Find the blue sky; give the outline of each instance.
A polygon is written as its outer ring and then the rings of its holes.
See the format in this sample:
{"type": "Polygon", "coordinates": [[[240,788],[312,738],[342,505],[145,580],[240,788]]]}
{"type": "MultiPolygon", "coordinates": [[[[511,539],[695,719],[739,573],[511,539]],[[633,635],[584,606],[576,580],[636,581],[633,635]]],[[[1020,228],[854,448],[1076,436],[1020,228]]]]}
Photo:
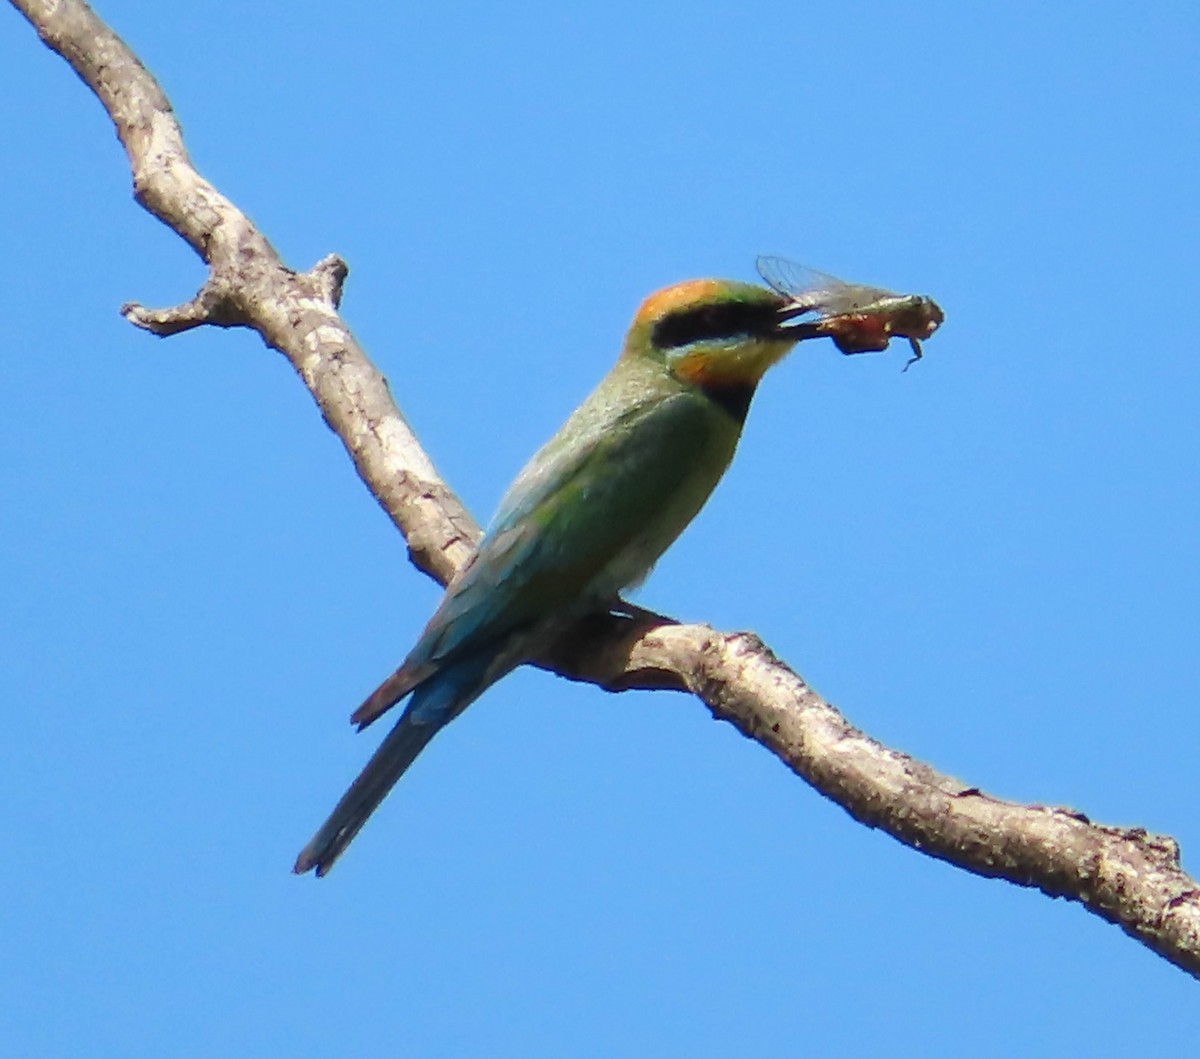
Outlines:
{"type": "MultiPolygon", "coordinates": [[[[1200,357],[1197,326],[1200,11],[1193,3],[474,5],[132,3],[100,8],[164,83],[200,168],[253,217],[295,268],[336,250],[352,264],[343,310],[449,482],[483,519],[517,469],[607,370],[638,301],[657,286],[701,275],[752,278],[755,253],[777,252],[845,277],[935,295],[948,314],[924,361],[902,376],[903,350],[851,359],[809,342],[767,379],[731,474],[637,598],[679,617],[755,632],[874,736],[1003,797],[1076,806],[1099,820],[1174,834],[1193,873],[1200,844],[1196,642],[1200,357]]],[[[1193,981],[1079,908],[956,871],[860,827],[694,701],[678,695],[609,695],[529,671],[508,678],[438,739],[325,881],[290,876],[291,861],[374,745],[346,724],[348,712],[404,655],[437,600],[284,361],[247,333],[207,330],[160,342],[127,326],[116,311],[128,299],[161,306],[191,297],[204,272],[185,245],[132,203],[124,157],[97,102],[9,7],[0,7],[8,150],[0,176],[7,402],[0,423],[0,791],[6,852],[0,904],[0,1031],[13,1055],[929,1055],[1122,1055],[1194,1048],[1200,1017],[1193,981]]]]}

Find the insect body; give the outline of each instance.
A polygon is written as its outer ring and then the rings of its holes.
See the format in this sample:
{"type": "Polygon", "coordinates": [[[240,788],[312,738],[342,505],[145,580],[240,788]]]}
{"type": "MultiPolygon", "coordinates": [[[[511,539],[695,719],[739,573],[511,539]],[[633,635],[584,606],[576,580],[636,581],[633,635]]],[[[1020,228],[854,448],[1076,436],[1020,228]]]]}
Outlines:
{"type": "Polygon", "coordinates": [[[925,295],[903,295],[881,288],[848,282],[779,257],[759,256],[756,269],[769,286],[792,301],[794,317],[816,314],[792,325],[791,331],[801,338],[830,337],[841,352],[846,355],[885,350],[894,336],[908,339],[913,354],[904,370],[924,355],[920,343],[931,336],[944,320],[944,313],[935,301],[925,295]]]}

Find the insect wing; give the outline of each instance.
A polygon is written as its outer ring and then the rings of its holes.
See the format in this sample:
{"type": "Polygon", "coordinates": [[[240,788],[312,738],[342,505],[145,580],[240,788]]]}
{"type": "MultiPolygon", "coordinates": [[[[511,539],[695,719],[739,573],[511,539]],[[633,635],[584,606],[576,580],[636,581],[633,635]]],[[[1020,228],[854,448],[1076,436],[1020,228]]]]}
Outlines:
{"type": "Polygon", "coordinates": [[[756,260],[757,271],[764,281],[778,293],[792,300],[796,305],[819,311],[827,316],[850,312],[869,306],[882,298],[893,296],[890,291],[865,285],[848,283],[834,276],[778,256],[760,255],[756,260]]]}
{"type": "Polygon", "coordinates": [[[845,282],[833,276],[797,263],[785,258],[771,255],[761,255],[756,258],[756,269],[763,280],[780,295],[797,300],[848,286],[845,282]]]}

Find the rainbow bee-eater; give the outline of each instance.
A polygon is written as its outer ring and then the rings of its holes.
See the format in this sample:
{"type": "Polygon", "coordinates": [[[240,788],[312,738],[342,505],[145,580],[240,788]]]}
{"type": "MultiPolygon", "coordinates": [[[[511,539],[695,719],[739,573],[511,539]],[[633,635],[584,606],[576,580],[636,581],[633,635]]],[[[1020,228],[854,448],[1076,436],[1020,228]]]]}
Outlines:
{"type": "Polygon", "coordinates": [[[780,291],[738,282],[708,279],[681,283],[650,296],[637,312],[616,365],[555,436],[531,460],[506,493],[475,554],[448,585],[440,605],[405,661],[351,716],[361,730],[411,694],[403,714],[294,865],[295,871],[325,874],[429,740],[493,683],[549,645],[569,624],[589,612],[614,607],[621,591],[638,583],[697,514],[732,460],[754,392],[763,376],[801,337],[788,330],[788,321],[812,308],[780,291]]]}

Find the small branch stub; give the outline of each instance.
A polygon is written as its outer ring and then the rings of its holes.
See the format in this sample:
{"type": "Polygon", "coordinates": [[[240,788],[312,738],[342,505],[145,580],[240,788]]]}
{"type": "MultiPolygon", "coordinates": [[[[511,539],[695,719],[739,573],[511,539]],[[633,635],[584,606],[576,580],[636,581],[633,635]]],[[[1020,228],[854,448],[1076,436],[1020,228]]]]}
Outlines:
{"type": "Polygon", "coordinates": [[[338,254],[329,254],[318,262],[307,275],[315,282],[323,297],[335,311],[340,308],[344,284],[349,272],[349,265],[338,254]]]}
{"type": "Polygon", "coordinates": [[[137,303],[126,303],[119,311],[133,325],[162,337],[167,337],[204,325],[227,327],[246,325],[247,321],[245,314],[239,311],[227,285],[210,280],[191,301],[169,309],[149,309],[137,303]]]}

